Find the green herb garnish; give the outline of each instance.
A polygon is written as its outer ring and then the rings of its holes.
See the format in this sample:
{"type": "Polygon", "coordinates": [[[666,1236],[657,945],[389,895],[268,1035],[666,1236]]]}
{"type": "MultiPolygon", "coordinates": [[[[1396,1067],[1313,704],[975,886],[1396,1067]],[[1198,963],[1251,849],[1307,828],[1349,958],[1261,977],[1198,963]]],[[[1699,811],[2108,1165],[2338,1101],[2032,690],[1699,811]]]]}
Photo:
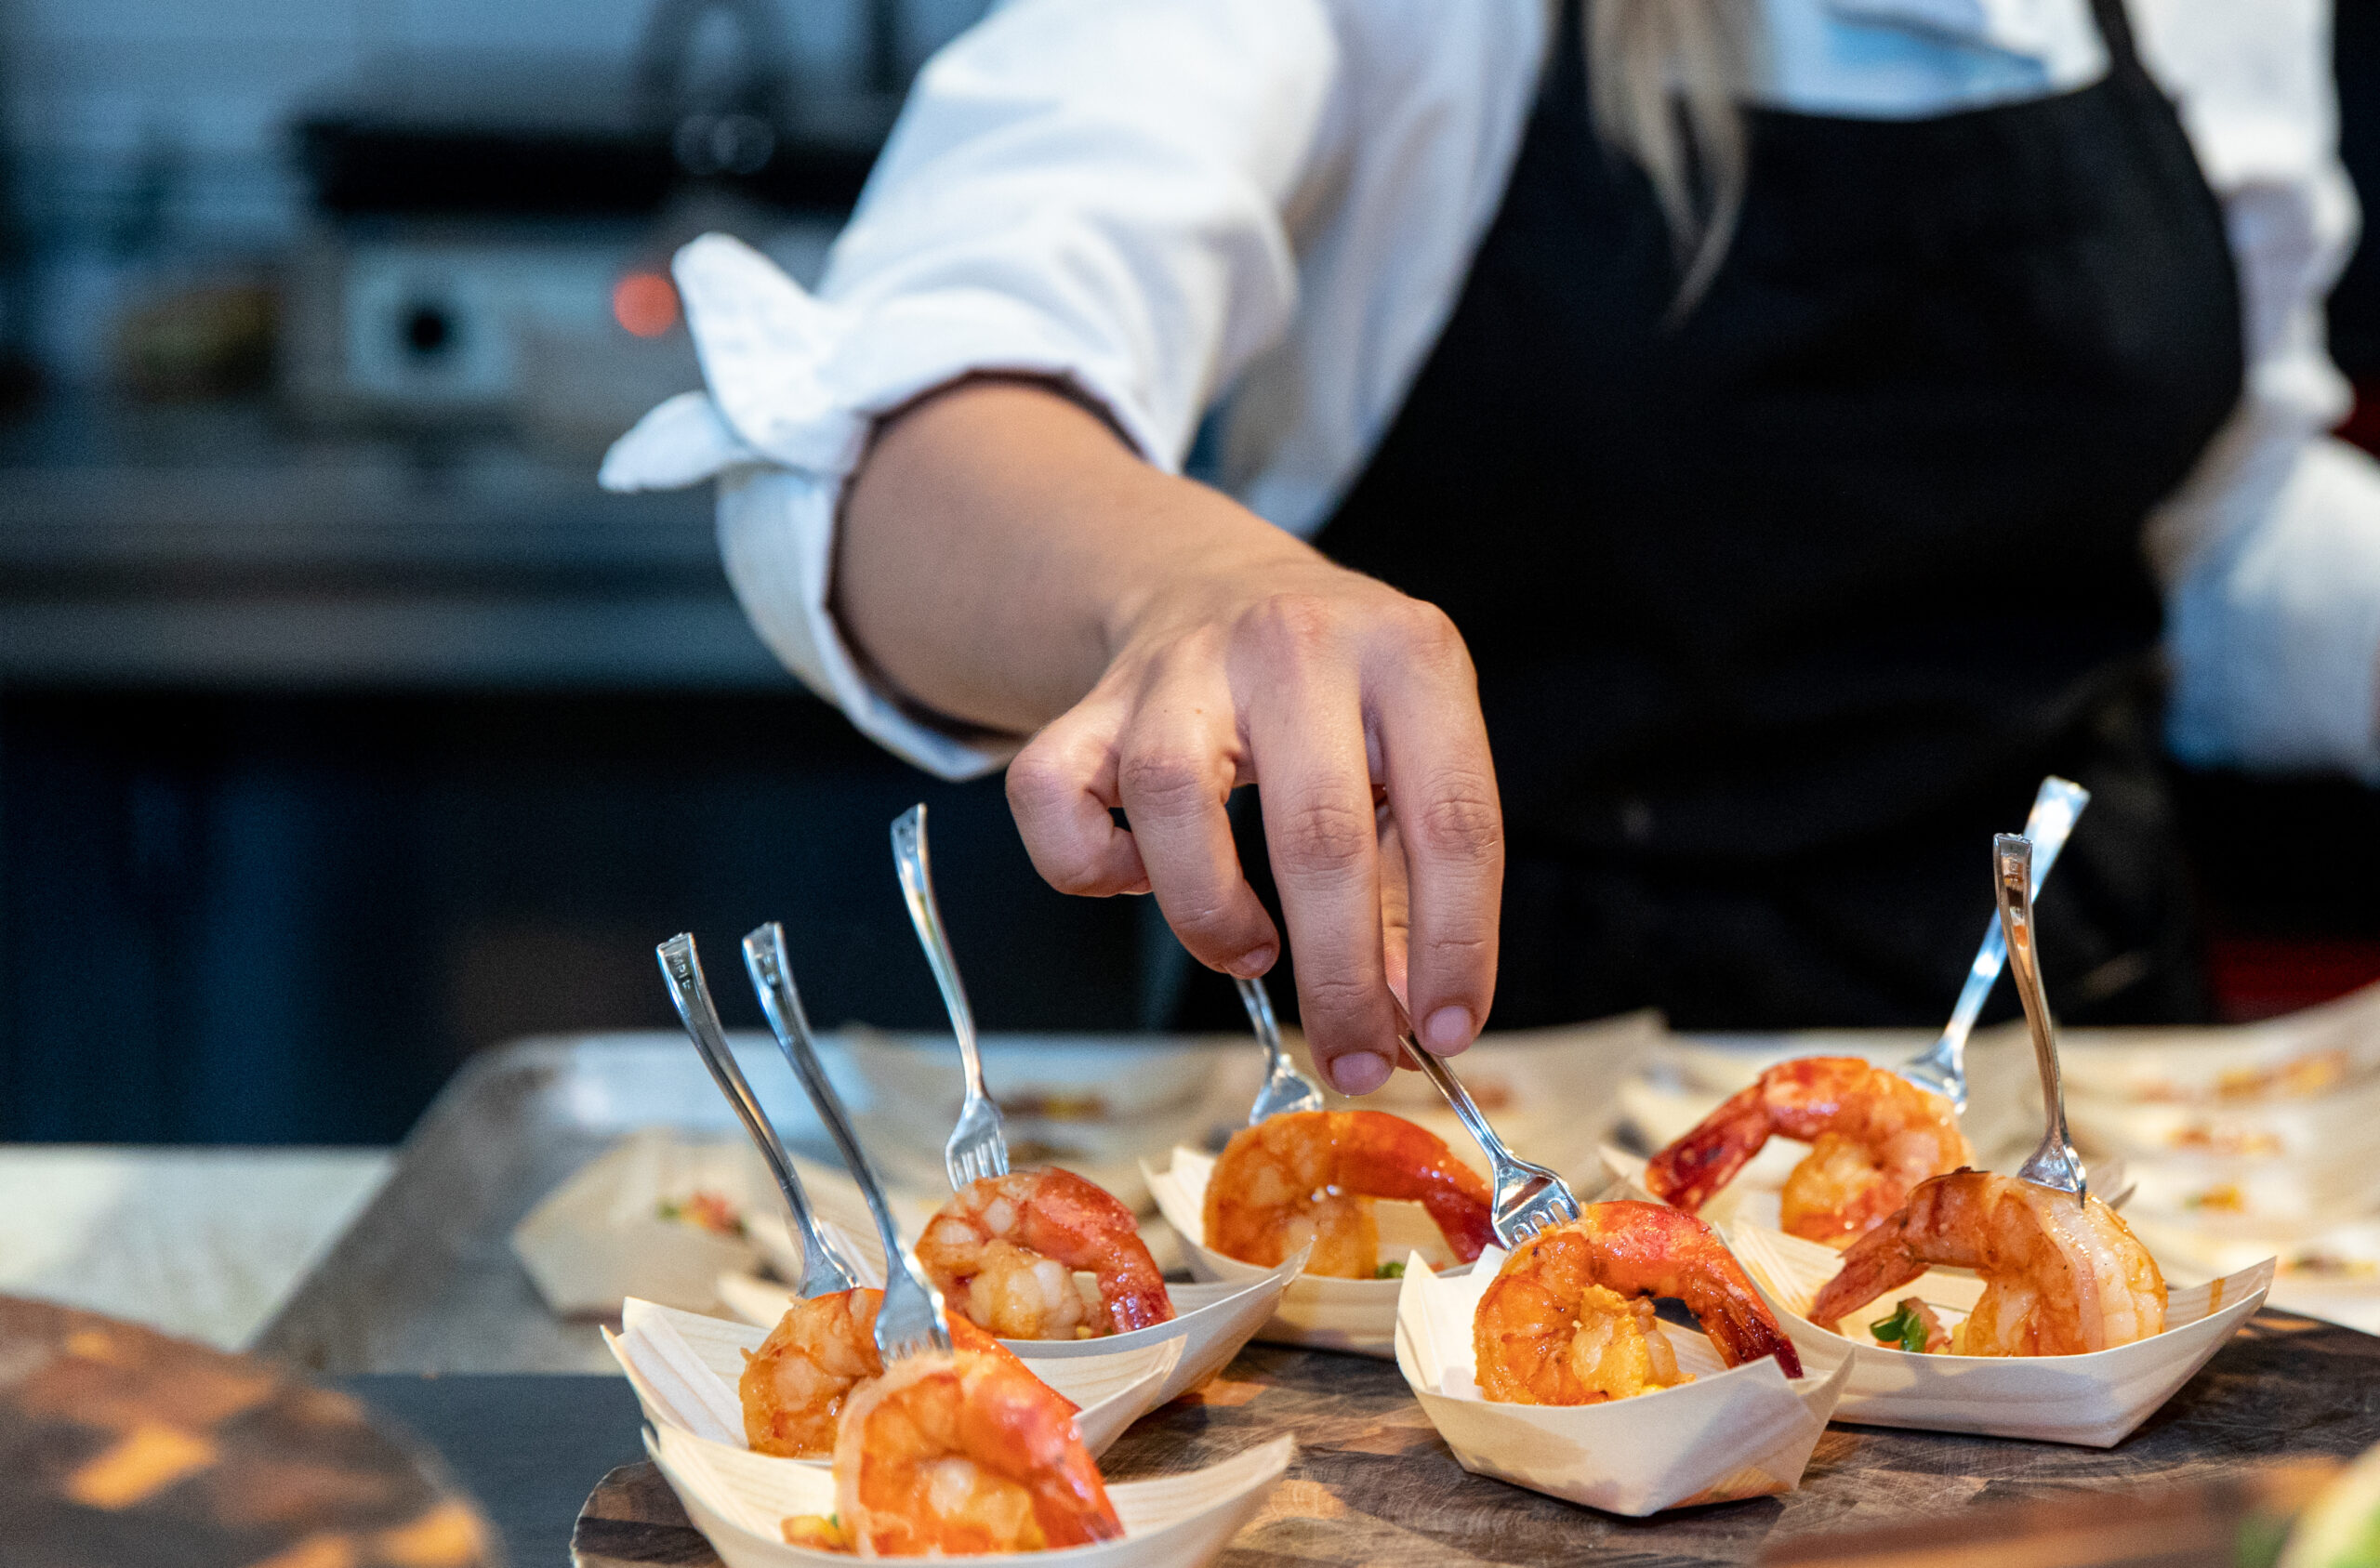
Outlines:
{"type": "Polygon", "coordinates": [[[1929,1337],[1926,1326],[1911,1304],[1904,1301],[1891,1317],[1870,1324],[1870,1332],[1883,1346],[1897,1343],[1903,1351],[1921,1353],[1925,1351],[1929,1337]]]}
{"type": "Polygon", "coordinates": [[[1382,1279],[1402,1279],[1406,1272],[1406,1263],[1399,1261],[1380,1263],[1376,1272],[1376,1277],[1382,1279]]]}
{"type": "Polygon", "coordinates": [[[2238,1524],[2232,1561],[2235,1568],[2273,1568],[2279,1561],[2287,1541],[2292,1521],[2287,1516],[2257,1511],[2251,1513],[2238,1524]]]}

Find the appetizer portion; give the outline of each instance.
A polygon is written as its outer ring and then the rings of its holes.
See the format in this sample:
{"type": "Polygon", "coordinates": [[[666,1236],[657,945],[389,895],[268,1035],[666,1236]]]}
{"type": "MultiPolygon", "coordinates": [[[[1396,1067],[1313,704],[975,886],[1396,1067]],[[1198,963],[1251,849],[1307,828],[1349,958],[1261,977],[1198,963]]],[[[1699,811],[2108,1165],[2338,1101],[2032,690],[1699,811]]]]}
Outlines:
{"type": "Polygon", "coordinates": [[[1058,1168],[1039,1168],[976,1180],[959,1190],[928,1224],[916,1249],[917,1258],[950,1310],[1001,1338],[1039,1340],[1103,1337],[1171,1321],[1176,1316],[1160,1272],[1139,1234],[1136,1218],[1118,1199],[1091,1181],[1058,1168]]]}
{"type": "Polygon", "coordinates": [[[733,1200],[719,1192],[698,1188],[681,1202],[664,1198],[656,1206],[656,1219],[689,1225],[723,1237],[743,1238],[747,1232],[746,1222],[733,1200]]]}
{"type": "Polygon", "coordinates": [[[781,1532],[788,1544],[872,1557],[977,1555],[1067,1548],[1117,1538],[1124,1533],[1095,1462],[1078,1434],[1072,1406],[1010,1357],[964,1349],[905,1359],[852,1395],[839,1420],[833,1464],[836,1512],[830,1516],[800,1515],[784,1519],[781,1532]]]}
{"type": "MultiPolygon", "coordinates": [[[[882,1292],[863,1286],[794,1301],[756,1351],[749,1351],[738,1387],[747,1446],[755,1453],[795,1458],[824,1458],[834,1453],[839,1416],[854,1390],[881,1375],[882,1367],[873,1335],[882,1292]]],[[[1012,1353],[973,1323],[953,1316],[948,1325],[955,1349],[1015,1361],[1012,1353]]],[[[1070,1415],[1078,1407],[1056,1395],[1070,1415]]]]}
{"type": "Polygon", "coordinates": [[[2164,1329],[2168,1292],[2159,1267],[2122,1218],[2095,1197],[2079,1204],[2071,1194],[2011,1177],[1964,1169],[1921,1182],[1904,1207],[1848,1248],[1839,1272],[1820,1290],[1807,1316],[1824,1327],[1939,1264],[1972,1269],[1984,1280],[1984,1292],[1964,1323],[1942,1338],[1908,1329],[1905,1302],[1898,1342],[1908,1349],[1981,1356],[2060,1356],[2097,1351],[2151,1337],[2164,1329]]]}
{"type": "Polygon", "coordinates": [[[1488,1188],[1483,1176],[1456,1158],[1442,1139],[1400,1117],[1376,1111],[1315,1112],[1280,1114],[1234,1133],[1205,1188],[1204,1245],[1225,1257],[1263,1267],[1276,1267],[1309,1241],[1314,1248],[1304,1273],[1355,1279],[1382,1278],[1374,1198],[1421,1202],[1457,1258],[1471,1262],[1492,1239],[1488,1188]]]}
{"type": "Polygon", "coordinates": [[[1892,1315],[1869,1324],[1869,1331],[1880,1346],[1915,1352],[1948,1354],[1953,1351],[1953,1338],[1929,1303],[1913,1295],[1898,1301],[1892,1315]]]}
{"type": "Polygon", "coordinates": [[[1634,1200],[1587,1205],[1580,1219],[1543,1231],[1512,1253],[1480,1299],[1474,1324],[1474,1377],[1484,1398],[1491,1402],[1555,1405],[1595,1403],[1651,1392],[1686,1381],[1653,1310],[1653,1298],[1674,1298],[1692,1311],[1728,1367],[1773,1355],[1788,1378],[1802,1377],[1800,1357],[1735,1258],[1705,1222],[1680,1209],[1634,1200]]]}
{"type": "Polygon", "coordinates": [[[1920,1181],[1966,1166],[1975,1158],[1949,1101],[1859,1058],[1815,1057],[1773,1065],[1648,1162],[1645,1180],[1653,1194],[1688,1212],[1697,1212],[1736,1176],[1774,1135],[1814,1145],[1811,1153],[1792,1171],[1781,1194],[1782,1229],[1790,1234],[1840,1247],[1847,1245],[1899,1209],[1920,1181]]]}

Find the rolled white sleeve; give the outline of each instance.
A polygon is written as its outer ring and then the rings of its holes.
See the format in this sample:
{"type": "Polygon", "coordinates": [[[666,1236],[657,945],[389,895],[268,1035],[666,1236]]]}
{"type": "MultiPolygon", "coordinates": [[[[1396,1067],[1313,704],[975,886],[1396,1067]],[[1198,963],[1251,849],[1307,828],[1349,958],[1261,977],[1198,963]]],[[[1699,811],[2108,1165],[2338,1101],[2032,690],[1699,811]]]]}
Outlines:
{"type": "Polygon", "coordinates": [[[2131,0],[2145,59],[2175,99],[2208,180],[2221,201],[2241,284],[2246,375],[2242,402],[2189,481],[2149,521],[2146,546],[2166,586],[2172,691],[2166,737],[2176,757],[2194,765],[2294,771],[2344,771],[2380,784],[2380,467],[2324,435],[2348,408],[2348,389],[2325,353],[2322,302],[2354,242],[2359,221],[2353,191],[2338,161],[2326,0],[2131,0]]]}
{"type": "Polygon", "coordinates": [[[1339,67],[1334,35],[1318,0],[1013,0],[936,56],[922,73],[814,297],[752,249],[726,236],[706,235],[681,251],[674,268],[707,387],[654,409],[607,455],[602,480],[611,489],[665,488],[719,477],[719,531],[727,574],[760,635],[793,672],[885,746],[943,777],[966,777],[998,767],[1016,747],[1013,738],[959,734],[910,711],[869,677],[827,610],[838,505],[877,416],[975,371],[1059,377],[1102,409],[1150,463],[1176,469],[1213,394],[1283,333],[1296,305],[1296,267],[1283,217],[1311,166],[1339,67]]]}

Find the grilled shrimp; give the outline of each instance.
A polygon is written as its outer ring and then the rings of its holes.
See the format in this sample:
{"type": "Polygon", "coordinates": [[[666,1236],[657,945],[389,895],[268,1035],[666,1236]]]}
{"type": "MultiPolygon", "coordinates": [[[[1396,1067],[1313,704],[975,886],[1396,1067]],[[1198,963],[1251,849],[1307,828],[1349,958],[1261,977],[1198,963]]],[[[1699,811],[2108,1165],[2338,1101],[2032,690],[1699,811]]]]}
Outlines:
{"type": "MultiPolygon", "coordinates": [[[[872,1330],[882,1295],[873,1288],[856,1288],[794,1301],[758,1350],[749,1353],[738,1385],[748,1447],[755,1452],[785,1457],[826,1457],[833,1452],[838,1417],[853,1388],[882,1374],[872,1330]]],[[[954,1316],[949,1325],[955,1348],[1013,1359],[1012,1352],[972,1323],[954,1316]]]]}
{"type": "Polygon", "coordinates": [[[1204,1203],[1205,1245],[1228,1257],[1265,1267],[1276,1266],[1310,1239],[1316,1244],[1305,1272],[1334,1277],[1372,1278],[1379,1272],[1378,1238],[1372,1198],[1421,1201],[1458,1258],[1472,1261],[1491,1238],[1488,1187],[1480,1174],[1455,1158],[1444,1141],[1418,1126],[1382,1111],[1291,1112],[1236,1132],[1211,1172],[1204,1203]]]}
{"type": "Polygon", "coordinates": [[[962,1351],[906,1359],[853,1395],[840,1420],[834,1456],[837,1506],[834,1522],[861,1556],[964,1555],[1064,1548],[1116,1538],[1123,1530],[1066,1403],[1012,1360],[962,1351]]]}
{"type": "Polygon", "coordinates": [[[2120,1216],[2095,1197],[2079,1206],[2071,1194],[2010,1177],[1964,1169],[1922,1182],[1902,1208],[1853,1245],[1810,1310],[1811,1321],[1829,1327],[1855,1310],[1938,1264],[1974,1269],[1985,1282],[1985,1291],[1954,1340],[1960,1353],[1977,1356],[2060,1355],[2101,1351],[2153,1336],[2163,1329],[2167,1291],[2160,1269],[2120,1216]]]}
{"type": "Polygon", "coordinates": [[[1650,1391],[1681,1382],[1671,1348],[1652,1314],[1650,1298],[1677,1298],[1693,1312],[1729,1367],[1773,1354],[1788,1377],[1802,1377],[1799,1356],[1734,1258],[1704,1221],[1677,1208],[1634,1201],[1589,1204],[1578,1219],[1542,1231],[1511,1254],[1482,1298],[1474,1318],[1475,1378],[1488,1401],[1539,1404],[1583,1404],[1650,1391]]]}
{"type": "Polygon", "coordinates": [[[955,1193],[927,1226],[916,1250],[918,1258],[952,1310],[1003,1338],[1045,1340],[1104,1337],[1170,1321],[1175,1316],[1170,1298],[1130,1210],[1103,1188],[1062,1169],[1040,1168],[977,1180],[955,1193]],[[1096,1299],[1077,1287],[1077,1271],[1096,1276],[1096,1299]]]}
{"type": "Polygon", "coordinates": [[[1689,1212],[1699,1211],[1775,1135],[1815,1144],[1811,1153],[1792,1171],[1782,1192],[1782,1225],[1788,1233],[1836,1246],[1844,1246],[1900,1207],[1918,1182],[1967,1165],[1974,1157],[1948,1100],[1858,1058],[1815,1057],[1777,1063],[1652,1159],[1646,1174],[1652,1193],[1689,1212]]]}

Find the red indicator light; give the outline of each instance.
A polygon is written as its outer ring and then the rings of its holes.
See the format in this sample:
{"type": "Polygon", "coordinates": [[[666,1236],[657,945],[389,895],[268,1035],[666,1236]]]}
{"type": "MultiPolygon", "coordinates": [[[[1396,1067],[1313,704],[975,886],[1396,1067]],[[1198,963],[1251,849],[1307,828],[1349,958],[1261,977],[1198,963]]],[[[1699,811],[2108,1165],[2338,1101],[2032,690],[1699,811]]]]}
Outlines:
{"type": "Polygon", "coordinates": [[[613,290],[612,304],[615,320],[628,332],[640,337],[654,337],[663,335],[678,323],[680,312],[678,297],[672,283],[662,274],[640,270],[622,277],[613,290]]]}

